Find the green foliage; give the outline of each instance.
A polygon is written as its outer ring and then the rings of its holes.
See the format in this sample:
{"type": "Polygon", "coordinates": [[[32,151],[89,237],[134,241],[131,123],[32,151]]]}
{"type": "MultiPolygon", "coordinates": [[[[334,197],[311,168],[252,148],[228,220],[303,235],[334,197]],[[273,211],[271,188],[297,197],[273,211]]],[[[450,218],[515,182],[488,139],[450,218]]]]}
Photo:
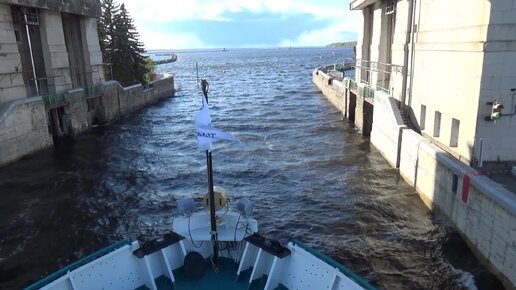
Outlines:
{"type": "Polygon", "coordinates": [[[125,86],[136,83],[147,84],[146,74],[149,72],[145,58],[143,55],[144,49],[143,45],[139,40],[139,35],[134,25],[133,21],[125,7],[125,4],[118,5],[112,0],[102,0],[102,15],[98,22],[99,38],[104,61],[111,64],[111,71],[113,78],[125,86]]]}
{"type": "Polygon", "coordinates": [[[337,48],[340,47],[352,47],[356,46],[357,42],[355,41],[351,41],[349,42],[340,42],[332,43],[325,46],[328,47],[337,48]]]}
{"type": "Polygon", "coordinates": [[[148,71],[148,72],[146,75],[146,81],[147,83],[151,81],[154,74],[155,74],[156,62],[149,57],[145,57],[145,66],[148,71]]]}

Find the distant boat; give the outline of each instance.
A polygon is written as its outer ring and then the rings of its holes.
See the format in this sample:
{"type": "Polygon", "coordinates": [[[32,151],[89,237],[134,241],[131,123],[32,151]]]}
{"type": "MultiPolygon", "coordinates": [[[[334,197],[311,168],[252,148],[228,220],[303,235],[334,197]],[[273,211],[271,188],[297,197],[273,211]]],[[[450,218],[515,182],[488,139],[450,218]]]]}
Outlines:
{"type": "Polygon", "coordinates": [[[222,49],[223,52],[227,52],[227,49],[225,48],[222,49]]]}

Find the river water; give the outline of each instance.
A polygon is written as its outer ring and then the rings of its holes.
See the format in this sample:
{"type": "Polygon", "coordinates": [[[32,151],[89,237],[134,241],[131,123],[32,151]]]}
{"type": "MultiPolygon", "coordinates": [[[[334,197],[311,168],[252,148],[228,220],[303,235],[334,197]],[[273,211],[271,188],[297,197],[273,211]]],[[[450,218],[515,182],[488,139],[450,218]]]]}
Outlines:
{"type": "Polygon", "coordinates": [[[396,173],[370,145],[311,84],[311,73],[314,67],[341,61],[352,54],[350,49],[306,48],[302,49],[249,49],[222,51],[177,51],[178,62],[158,66],[158,71],[176,74],[176,96],[129,115],[112,124],[96,128],[73,141],[64,140],[54,148],[40,152],[0,169],[0,289],[17,289],[71,262],[118,240],[151,238],[170,230],[177,200],[193,196],[200,199],[206,190],[205,154],[197,150],[193,122],[194,113],[200,107],[201,95],[196,85],[195,63],[199,62],[199,75],[208,79],[210,86],[210,104],[214,126],[234,134],[241,142],[216,142],[213,154],[215,184],[225,187],[234,200],[243,197],[253,200],[261,234],[284,241],[298,239],[338,260],[381,289],[501,289],[501,285],[474,257],[463,240],[439,217],[429,213],[412,188],[403,182],[396,173]]]}

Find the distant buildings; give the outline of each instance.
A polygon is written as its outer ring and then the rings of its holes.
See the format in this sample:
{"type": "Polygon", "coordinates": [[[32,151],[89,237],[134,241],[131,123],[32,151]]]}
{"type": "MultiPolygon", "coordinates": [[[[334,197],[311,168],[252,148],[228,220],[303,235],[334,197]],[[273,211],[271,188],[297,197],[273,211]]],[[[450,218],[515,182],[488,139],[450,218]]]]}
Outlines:
{"type": "Polygon", "coordinates": [[[489,170],[506,169],[510,163],[516,164],[516,0],[479,1],[461,0],[435,0],[431,1],[413,0],[350,0],[351,10],[361,10],[363,17],[363,27],[359,34],[356,52],[357,63],[356,82],[367,83],[372,89],[385,91],[398,100],[412,126],[439,146],[467,164],[489,170]]]}

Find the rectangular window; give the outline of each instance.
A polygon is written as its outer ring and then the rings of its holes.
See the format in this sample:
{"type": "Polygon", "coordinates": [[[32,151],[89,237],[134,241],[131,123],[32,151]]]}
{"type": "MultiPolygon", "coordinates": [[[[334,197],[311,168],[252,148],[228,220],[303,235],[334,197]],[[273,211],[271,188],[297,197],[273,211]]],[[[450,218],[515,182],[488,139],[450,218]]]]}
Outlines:
{"type": "Polygon", "coordinates": [[[395,14],[396,2],[393,0],[387,0],[385,8],[385,15],[395,14]]]}
{"type": "Polygon", "coordinates": [[[421,105],[420,120],[420,130],[424,130],[425,129],[426,113],[426,107],[425,105],[421,105]]]}
{"type": "Polygon", "coordinates": [[[441,113],[439,111],[435,111],[434,122],[434,128],[433,137],[438,137],[440,136],[441,118],[441,113]]]}
{"type": "Polygon", "coordinates": [[[450,147],[457,147],[458,145],[459,135],[460,121],[456,119],[452,118],[451,136],[450,139],[450,147]]]}
{"type": "Polygon", "coordinates": [[[458,183],[458,176],[455,174],[453,174],[452,185],[452,191],[455,195],[457,193],[458,183]]]}

